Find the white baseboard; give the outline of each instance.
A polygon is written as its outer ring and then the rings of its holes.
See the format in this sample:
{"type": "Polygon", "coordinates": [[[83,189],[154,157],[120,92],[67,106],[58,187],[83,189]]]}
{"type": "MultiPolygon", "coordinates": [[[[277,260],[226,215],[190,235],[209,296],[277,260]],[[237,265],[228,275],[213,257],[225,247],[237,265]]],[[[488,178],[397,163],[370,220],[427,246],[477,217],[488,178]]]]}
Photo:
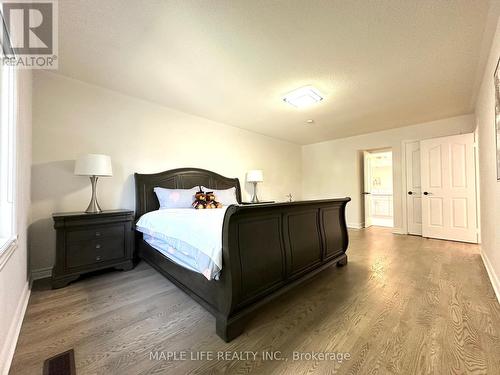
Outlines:
{"type": "Polygon", "coordinates": [[[14,354],[20,332],[24,317],[27,308],[31,290],[29,282],[26,283],[17,307],[11,324],[9,330],[5,339],[0,358],[0,374],[4,375],[8,375],[11,364],[14,354]]]}
{"type": "Polygon", "coordinates": [[[481,249],[480,253],[489,277],[494,290],[498,301],[500,302],[500,283],[498,278],[485,252],[481,249]]]}
{"type": "Polygon", "coordinates": [[[52,267],[46,267],[48,268],[43,268],[35,270],[32,270],[31,273],[30,277],[31,281],[42,279],[46,278],[51,277],[52,271],[52,267]]]}
{"type": "MultiPolygon", "coordinates": [[[[365,228],[365,223],[347,223],[347,227],[351,229],[361,229],[365,228]]],[[[397,234],[404,234],[402,235],[408,234],[402,229],[404,228],[397,227],[399,228],[394,227],[392,233],[397,234]]]]}
{"type": "Polygon", "coordinates": [[[404,235],[409,234],[402,229],[404,228],[398,227],[399,228],[394,227],[392,233],[395,234],[396,234],[404,235]]]}
{"type": "Polygon", "coordinates": [[[364,223],[347,223],[347,227],[351,229],[361,229],[365,227],[364,223]]]}

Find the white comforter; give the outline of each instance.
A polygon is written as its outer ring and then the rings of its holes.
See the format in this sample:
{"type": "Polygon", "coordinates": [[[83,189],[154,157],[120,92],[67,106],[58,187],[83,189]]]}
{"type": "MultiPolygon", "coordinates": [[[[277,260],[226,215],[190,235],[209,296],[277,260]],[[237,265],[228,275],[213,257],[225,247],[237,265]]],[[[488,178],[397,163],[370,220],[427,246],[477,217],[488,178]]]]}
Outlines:
{"type": "Polygon", "coordinates": [[[136,225],[138,230],[148,235],[165,241],[168,245],[187,256],[193,257],[193,259],[200,259],[200,256],[192,253],[199,251],[213,262],[213,267],[204,261],[197,263],[202,263],[194,266],[196,270],[209,279],[216,278],[222,267],[222,229],[224,217],[227,207],[217,209],[212,209],[198,210],[190,208],[162,209],[147,213],[140,218],[136,225]]]}

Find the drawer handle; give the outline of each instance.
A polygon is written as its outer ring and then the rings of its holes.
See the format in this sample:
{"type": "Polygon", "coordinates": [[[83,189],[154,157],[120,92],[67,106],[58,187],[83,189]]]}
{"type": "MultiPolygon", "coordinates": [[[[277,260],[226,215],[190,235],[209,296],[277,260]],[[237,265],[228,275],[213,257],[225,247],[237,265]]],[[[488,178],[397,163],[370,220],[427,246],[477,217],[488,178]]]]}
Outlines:
{"type": "Polygon", "coordinates": [[[102,248],[101,247],[101,244],[96,244],[95,248],[98,249],[102,248]]]}
{"type": "Polygon", "coordinates": [[[96,259],[96,261],[100,261],[102,259],[101,256],[97,256],[96,259]]]}
{"type": "Polygon", "coordinates": [[[97,237],[101,236],[101,232],[95,232],[96,237],[97,237]]]}

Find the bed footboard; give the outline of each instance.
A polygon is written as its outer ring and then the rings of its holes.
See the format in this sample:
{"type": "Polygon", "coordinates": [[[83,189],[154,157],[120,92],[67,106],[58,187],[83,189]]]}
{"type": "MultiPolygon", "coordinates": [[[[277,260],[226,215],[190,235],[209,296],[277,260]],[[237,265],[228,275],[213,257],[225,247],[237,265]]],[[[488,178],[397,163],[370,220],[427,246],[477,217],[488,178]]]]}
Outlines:
{"type": "Polygon", "coordinates": [[[345,218],[345,208],[350,198],[247,206],[232,206],[228,208],[223,225],[223,270],[221,278],[224,288],[216,315],[217,322],[216,333],[226,341],[230,341],[242,332],[246,318],[257,308],[307,280],[319,272],[335,263],[341,267],[347,263],[348,234],[345,218]]]}

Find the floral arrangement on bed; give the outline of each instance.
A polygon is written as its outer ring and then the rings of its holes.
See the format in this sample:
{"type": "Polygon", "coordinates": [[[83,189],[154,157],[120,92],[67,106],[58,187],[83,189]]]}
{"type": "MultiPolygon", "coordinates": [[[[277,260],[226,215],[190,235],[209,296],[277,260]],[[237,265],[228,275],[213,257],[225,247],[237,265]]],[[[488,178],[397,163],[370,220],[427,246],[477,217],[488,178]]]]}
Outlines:
{"type": "Polygon", "coordinates": [[[200,185],[198,193],[196,192],[194,197],[195,199],[192,205],[194,209],[205,209],[222,208],[222,204],[216,200],[216,195],[212,192],[204,192],[200,185]]]}

